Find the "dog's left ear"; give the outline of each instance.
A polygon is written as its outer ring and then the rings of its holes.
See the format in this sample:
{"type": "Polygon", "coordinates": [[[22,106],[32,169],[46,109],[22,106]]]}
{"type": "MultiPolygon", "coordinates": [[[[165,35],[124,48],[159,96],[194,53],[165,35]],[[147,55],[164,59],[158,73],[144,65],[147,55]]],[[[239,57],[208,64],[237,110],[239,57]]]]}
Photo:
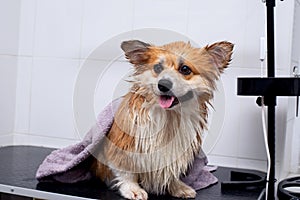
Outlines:
{"type": "Polygon", "coordinates": [[[206,46],[205,48],[209,54],[212,58],[212,60],[214,63],[218,68],[221,73],[223,72],[225,68],[227,68],[228,65],[231,60],[232,52],[234,46],[232,43],[225,41],[221,41],[223,42],[218,42],[211,45],[206,46]]]}
{"type": "Polygon", "coordinates": [[[121,47],[121,48],[125,53],[126,58],[133,64],[141,64],[146,63],[150,56],[147,52],[149,50],[148,47],[152,45],[148,44],[138,40],[128,40],[130,41],[126,41],[122,42],[121,47]]]}

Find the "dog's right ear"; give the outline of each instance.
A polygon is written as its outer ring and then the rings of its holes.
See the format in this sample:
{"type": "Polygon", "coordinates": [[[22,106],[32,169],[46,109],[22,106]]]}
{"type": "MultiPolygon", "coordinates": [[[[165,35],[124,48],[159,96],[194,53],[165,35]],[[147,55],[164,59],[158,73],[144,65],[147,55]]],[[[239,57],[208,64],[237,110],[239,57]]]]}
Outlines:
{"type": "Polygon", "coordinates": [[[148,47],[152,46],[151,45],[138,40],[128,40],[130,41],[126,41],[122,42],[121,47],[121,48],[125,53],[126,58],[133,64],[143,64],[147,62],[147,61],[150,57],[149,53],[148,55],[147,53],[149,49],[148,47]]]}

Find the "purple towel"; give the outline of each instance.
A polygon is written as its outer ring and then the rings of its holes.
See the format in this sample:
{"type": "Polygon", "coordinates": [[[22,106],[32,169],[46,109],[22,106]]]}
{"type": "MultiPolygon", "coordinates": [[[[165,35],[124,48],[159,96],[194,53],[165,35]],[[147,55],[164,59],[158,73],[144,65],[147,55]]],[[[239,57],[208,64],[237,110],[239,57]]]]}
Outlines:
{"type": "MultiPolygon", "coordinates": [[[[91,164],[90,159],[91,153],[97,146],[110,129],[114,118],[114,114],[122,100],[121,98],[114,101],[104,108],[104,110],[98,115],[97,122],[88,132],[81,142],[64,148],[53,151],[50,155],[48,155],[39,167],[36,174],[37,181],[58,181],[64,183],[75,183],[81,181],[86,181],[91,179],[92,175],[89,170],[91,164]]],[[[207,187],[210,185],[217,183],[218,179],[210,172],[216,169],[216,167],[207,167],[207,158],[203,152],[201,151],[194,161],[193,165],[186,176],[182,177],[182,181],[197,190],[207,187]]]]}

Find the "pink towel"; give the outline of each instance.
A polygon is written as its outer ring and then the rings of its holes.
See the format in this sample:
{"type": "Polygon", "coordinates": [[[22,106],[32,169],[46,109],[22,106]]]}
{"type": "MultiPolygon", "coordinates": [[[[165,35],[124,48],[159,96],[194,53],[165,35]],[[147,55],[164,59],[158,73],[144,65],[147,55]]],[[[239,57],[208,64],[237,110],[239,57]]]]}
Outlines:
{"type": "MultiPolygon", "coordinates": [[[[74,183],[82,181],[87,181],[93,178],[89,170],[91,163],[91,153],[97,146],[110,129],[114,118],[114,111],[116,111],[122,99],[121,98],[114,101],[104,108],[104,110],[98,115],[97,122],[88,132],[81,142],[61,149],[55,150],[48,155],[39,167],[36,174],[37,181],[56,181],[64,183],[74,183]]],[[[186,176],[182,177],[182,181],[189,185],[196,190],[202,189],[218,182],[218,179],[210,172],[217,169],[214,167],[207,167],[207,158],[202,150],[194,161],[193,165],[189,170],[186,176]]]]}

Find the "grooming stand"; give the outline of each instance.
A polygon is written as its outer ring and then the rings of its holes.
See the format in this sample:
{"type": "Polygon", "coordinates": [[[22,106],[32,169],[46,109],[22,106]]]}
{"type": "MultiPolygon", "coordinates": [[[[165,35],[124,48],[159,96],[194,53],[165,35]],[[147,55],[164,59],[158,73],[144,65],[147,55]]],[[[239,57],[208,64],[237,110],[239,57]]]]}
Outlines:
{"type": "Polygon", "coordinates": [[[280,200],[298,200],[300,199],[300,195],[299,192],[294,192],[286,190],[285,188],[290,187],[300,187],[300,177],[292,177],[294,178],[289,178],[281,181],[278,186],[278,196],[280,200]]]}
{"type": "MultiPolygon", "coordinates": [[[[268,118],[267,122],[268,132],[268,139],[270,154],[271,162],[269,163],[271,168],[269,178],[268,196],[268,200],[275,200],[275,184],[276,180],[275,175],[275,160],[276,162],[275,153],[275,118],[276,96],[300,96],[300,78],[297,77],[295,78],[290,77],[286,78],[275,78],[275,61],[274,57],[275,53],[274,42],[274,16],[275,0],[265,0],[266,5],[267,21],[267,78],[248,77],[246,78],[238,78],[237,82],[238,86],[238,95],[253,96],[264,96],[264,103],[268,108],[268,118]]],[[[255,181],[251,180],[246,176],[246,179],[237,181],[227,182],[222,182],[222,188],[233,188],[242,186],[245,187],[253,186],[254,181],[258,185],[256,186],[260,186],[267,181],[261,177],[256,177],[255,181]]],[[[261,98],[258,98],[257,103],[261,105],[261,98]]],[[[252,177],[256,176],[253,173],[252,177]]]]}

